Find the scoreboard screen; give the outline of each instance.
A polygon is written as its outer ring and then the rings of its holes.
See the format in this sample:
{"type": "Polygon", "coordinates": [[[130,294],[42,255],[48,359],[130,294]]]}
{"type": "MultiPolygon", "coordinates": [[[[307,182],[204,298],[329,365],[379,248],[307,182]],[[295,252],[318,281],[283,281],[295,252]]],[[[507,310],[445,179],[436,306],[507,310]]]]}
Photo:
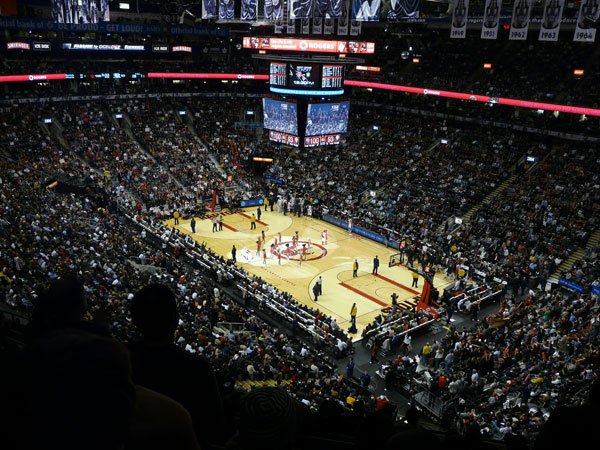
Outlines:
{"type": "Polygon", "coordinates": [[[344,79],[344,66],[339,64],[299,63],[293,62],[270,62],[269,80],[272,92],[296,95],[339,95],[343,94],[344,79]]]}
{"type": "Polygon", "coordinates": [[[311,64],[303,64],[289,63],[289,82],[287,86],[297,88],[312,88],[319,87],[319,83],[318,66],[311,64]]]}
{"type": "Polygon", "coordinates": [[[287,63],[271,62],[270,65],[270,69],[269,82],[271,86],[276,86],[287,87],[287,63]]]}
{"type": "Polygon", "coordinates": [[[339,65],[323,65],[322,68],[321,82],[321,86],[323,89],[328,88],[339,88],[343,87],[343,80],[344,70],[343,66],[339,65]]]}

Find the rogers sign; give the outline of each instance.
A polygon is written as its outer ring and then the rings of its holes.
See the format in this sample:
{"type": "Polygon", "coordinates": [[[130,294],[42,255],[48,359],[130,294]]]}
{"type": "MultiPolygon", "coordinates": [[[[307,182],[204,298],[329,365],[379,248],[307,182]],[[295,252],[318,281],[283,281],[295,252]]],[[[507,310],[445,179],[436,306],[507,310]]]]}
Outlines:
{"type": "Polygon", "coordinates": [[[243,48],[252,49],[278,51],[288,51],[326,53],[350,53],[375,54],[375,44],[371,42],[339,41],[329,40],[302,39],[286,38],[257,37],[243,37],[243,48]]]}

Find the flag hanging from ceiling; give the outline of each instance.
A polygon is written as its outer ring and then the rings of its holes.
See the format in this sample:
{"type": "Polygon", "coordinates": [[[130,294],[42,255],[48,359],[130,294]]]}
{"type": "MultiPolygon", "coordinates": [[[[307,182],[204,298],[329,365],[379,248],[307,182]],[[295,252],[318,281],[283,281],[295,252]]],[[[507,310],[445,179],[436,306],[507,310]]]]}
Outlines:
{"type": "Polygon", "coordinates": [[[288,0],[289,10],[289,19],[294,19],[311,18],[313,15],[313,0],[288,0]]]}
{"type": "Polygon", "coordinates": [[[324,33],[325,35],[329,35],[333,34],[334,24],[334,19],[330,18],[325,18],[324,21],[324,33]]]}
{"type": "Polygon", "coordinates": [[[219,0],[219,20],[223,20],[227,21],[235,19],[235,5],[234,0],[219,0]]]}
{"type": "Polygon", "coordinates": [[[248,21],[257,21],[257,16],[258,0],[241,0],[241,10],[240,14],[241,20],[248,21]]]}
{"type": "Polygon", "coordinates": [[[337,34],[340,35],[344,35],[344,36],[348,34],[349,22],[349,7],[350,3],[348,1],[342,5],[342,14],[338,21],[338,30],[337,34]]]}
{"type": "Polygon", "coordinates": [[[283,0],[265,0],[264,12],[264,16],[265,20],[276,21],[285,19],[284,18],[283,0]]]}
{"type": "Polygon", "coordinates": [[[306,18],[302,19],[301,20],[301,30],[302,34],[310,34],[310,19],[306,18]]]}
{"type": "Polygon", "coordinates": [[[202,19],[215,19],[217,16],[217,5],[216,0],[202,0],[202,19]]]}
{"type": "Polygon", "coordinates": [[[406,19],[414,19],[419,18],[419,0],[383,0],[382,5],[382,15],[389,21],[394,21],[406,19]]]}
{"type": "Polygon", "coordinates": [[[323,23],[323,19],[318,17],[314,17],[316,18],[313,18],[313,34],[321,34],[322,32],[323,23]]]}
{"type": "Polygon", "coordinates": [[[600,15],[600,7],[598,0],[582,0],[573,40],[579,42],[594,42],[596,34],[595,22],[597,21],[600,15]]]}
{"type": "Polygon", "coordinates": [[[509,37],[509,40],[527,40],[528,31],[532,5],[532,0],[516,0],[513,8],[513,12],[509,37]]]}
{"type": "Polygon", "coordinates": [[[482,24],[481,39],[497,39],[499,24],[500,12],[502,4],[502,0],[486,0],[484,11],[483,23],[482,24]]]}
{"type": "Polygon", "coordinates": [[[352,19],[359,22],[366,21],[379,21],[380,17],[381,9],[381,0],[353,0],[353,10],[352,19]]]}
{"type": "Polygon", "coordinates": [[[464,39],[466,36],[468,16],[469,0],[454,0],[452,8],[452,13],[451,32],[450,37],[455,38],[464,39]]]}
{"type": "Polygon", "coordinates": [[[283,19],[278,19],[277,21],[276,19],[274,26],[274,30],[276,34],[281,34],[283,33],[284,23],[283,19]]]}
{"type": "Polygon", "coordinates": [[[540,26],[539,39],[541,41],[558,41],[558,39],[561,23],[564,6],[564,0],[546,0],[545,2],[542,22],[540,26]]]}

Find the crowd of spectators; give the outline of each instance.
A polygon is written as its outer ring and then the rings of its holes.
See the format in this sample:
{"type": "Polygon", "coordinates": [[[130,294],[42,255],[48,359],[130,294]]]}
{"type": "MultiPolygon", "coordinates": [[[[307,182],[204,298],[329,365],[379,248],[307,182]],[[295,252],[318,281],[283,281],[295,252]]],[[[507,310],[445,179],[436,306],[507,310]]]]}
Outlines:
{"type": "Polygon", "coordinates": [[[503,301],[500,310],[471,330],[453,328],[441,340],[428,342],[416,350],[414,357],[404,356],[388,360],[382,367],[386,379],[413,395],[419,395],[424,406],[442,417],[455,417],[459,429],[475,428],[479,433],[503,441],[510,435],[518,434],[533,439],[545,423],[553,409],[566,403],[576,403],[584,400],[591,381],[596,378],[599,358],[597,343],[599,328],[599,310],[598,297],[582,296],[559,290],[548,292],[534,289],[520,301],[503,301]]]}
{"type": "MultiPolygon", "coordinates": [[[[79,276],[94,313],[107,314],[114,334],[125,341],[135,336],[128,310],[134,292],[151,281],[166,284],[178,294],[180,319],[176,328],[176,344],[211,361],[221,386],[231,386],[237,380],[275,380],[313,411],[333,408],[362,417],[378,410],[377,399],[339,375],[322,351],[333,349],[339,356],[350,352],[353,343],[320,311],[297,304],[292,297],[245,273],[207,250],[152,220],[155,212],[195,207],[224,176],[209,162],[209,151],[217,155],[227,176],[257,192],[258,183],[242,165],[257,147],[252,132],[235,126],[254,99],[246,99],[234,108],[224,108],[220,97],[194,105],[191,99],[182,103],[193,117],[192,128],[177,115],[178,105],[155,99],[117,105],[67,102],[45,105],[35,113],[26,107],[6,109],[2,116],[3,147],[0,162],[1,227],[4,238],[0,243],[0,284],[4,301],[19,311],[30,311],[40,287],[67,271],[79,276]],[[219,288],[235,280],[255,302],[256,312],[219,288]],[[299,335],[292,338],[258,318],[271,309],[299,335]],[[62,132],[40,122],[40,114],[59,120],[62,132]],[[127,133],[128,124],[112,118],[117,110],[126,113],[133,135],[127,133]],[[61,136],[68,142],[68,150],[55,142],[61,136]],[[132,222],[120,216],[123,211],[137,218],[132,222]],[[313,341],[303,341],[299,336],[306,330],[313,341]]],[[[355,217],[359,224],[409,239],[418,246],[410,251],[430,252],[452,274],[459,265],[506,279],[514,294],[532,292],[523,303],[506,303],[501,312],[506,325],[496,328],[485,322],[476,332],[450,333],[433,352],[433,370],[444,368],[447,386],[465,390],[460,416],[496,437],[530,428],[546,420],[543,410],[564,402],[568,395],[579,400],[597,365],[597,299],[537,291],[557,266],[598,228],[598,151],[569,144],[538,145],[531,137],[507,132],[502,136],[433,118],[425,127],[416,115],[369,110],[351,111],[348,143],[340,147],[280,151],[269,173],[285,181],[280,193],[288,205],[315,204],[315,213],[327,212],[340,217],[355,217]],[[447,218],[468,212],[512,174],[515,180],[474,214],[469,224],[453,235],[442,228],[447,218]],[[532,383],[526,401],[537,396],[538,410],[532,413],[513,403],[499,415],[495,400],[532,383]],[[517,161],[532,152],[541,160],[535,168],[519,171],[517,161]],[[485,390],[481,379],[488,376],[506,389],[485,390]],[[463,372],[475,365],[478,377],[463,372]],[[451,352],[455,359],[446,366],[446,358],[451,352]],[[438,350],[445,360],[436,362],[438,350]]],[[[431,318],[393,308],[375,326],[387,351],[397,350],[406,329],[426,323],[431,318]]],[[[578,282],[597,282],[596,248],[588,249],[570,273],[578,282]]],[[[399,371],[421,372],[407,357],[396,362],[399,371]]]]}

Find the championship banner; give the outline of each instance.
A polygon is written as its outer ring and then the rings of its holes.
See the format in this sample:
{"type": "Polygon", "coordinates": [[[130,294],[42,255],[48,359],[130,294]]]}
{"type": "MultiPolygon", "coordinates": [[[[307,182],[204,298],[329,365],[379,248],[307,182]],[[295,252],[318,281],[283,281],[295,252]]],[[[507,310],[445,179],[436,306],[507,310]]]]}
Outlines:
{"type": "Polygon", "coordinates": [[[333,34],[334,24],[334,19],[330,18],[326,18],[325,20],[324,18],[324,33],[325,35],[329,35],[333,34]]]}
{"type": "Polygon", "coordinates": [[[564,5],[564,0],[546,0],[545,2],[542,22],[540,27],[539,40],[542,41],[558,41],[559,34],[564,5]]]}
{"type": "Polygon", "coordinates": [[[517,0],[514,5],[509,38],[509,40],[526,40],[528,33],[529,23],[533,0],[517,0]]]}
{"type": "Polygon", "coordinates": [[[323,23],[323,19],[321,18],[315,17],[317,18],[313,18],[313,34],[322,34],[323,23]]]}
{"type": "Polygon", "coordinates": [[[338,19],[342,17],[346,12],[348,2],[345,0],[329,0],[329,7],[326,13],[325,17],[327,18],[338,19]]]}
{"type": "Polygon", "coordinates": [[[202,0],[202,19],[215,19],[217,16],[217,5],[216,0],[202,0]]]}
{"type": "Polygon", "coordinates": [[[288,0],[289,10],[289,19],[296,19],[311,18],[313,15],[313,0],[288,0]]]}
{"type": "Polygon", "coordinates": [[[361,32],[361,26],[362,26],[361,22],[360,22],[353,20],[350,23],[350,35],[353,36],[358,36],[361,32]]]}
{"type": "Polygon", "coordinates": [[[275,21],[274,30],[275,34],[282,34],[283,32],[284,25],[284,21],[281,19],[279,19],[275,21]]]}
{"type": "Polygon", "coordinates": [[[598,20],[600,13],[600,7],[598,0],[582,0],[573,40],[577,42],[595,42],[596,30],[593,23],[590,23],[598,20]]]}
{"type": "Polygon", "coordinates": [[[314,5],[313,18],[325,18],[329,8],[329,0],[314,0],[314,5]]]}
{"type": "MultiPolygon", "coordinates": [[[[103,21],[110,21],[110,14],[108,1],[104,0],[87,0],[83,2],[80,0],[51,0],[51,18],[54,23],[94,24],[103,21]]],[[[0,15],[3,11],[5,16],[9,11],[16,8],[15,1],[11,2],[0,2],[0,15]]]]}
{"type": "Polygon", "coordinates": [[[342,16],[338,20],[338,26],[337,35],[344,36],[348,35],[349,21],[349,2],[342,5],[342,16]]]}
{"type": "Polygon", "coordinates": [[[256,21],[257,17],[258,1],[256,0],[241,0],[241,11],[240,16],[242,21],[256,21]]]}
{"type": "Polygon", "coordinates": [[[353,0],[352,16],[352,20],[361,22],[364,21],[379,21],[381,12],[381,0],[353,0]]]}
{"type": "Polygon", "coordinates": [[[383,16],[389,21],[394,21],[408,19],[415,19],[419,18],[419,0],[383,0],[382,12],[383,16]]]}
{"type": "Polygon", "coordinates": [[[499,23],[500,12],[502,5],[502,0],[486,0],[486,5],[485,5],[483,22],[482,24],[481,39],[497,39],[499,23]]]}
{"type": "Polygon", "coordinates": [[[219,0],[219,15],[218,13],[219,20],[225,21],[229,21],[234,20],[235,16],[235,5],[234,0],[219,0]]]}
{"type": "Polygon", "coordinates": [[[454,38],[464,39],[466,37],[467,23],[469,0],[454,0],[452,8],[452,12],[451,33],[449,37],[454,38]]]}
{"type": "MultiPolygon", "coordinates": [[[[284,17],[283,0],[265,0],[264,9],[264,20],[274,21],[283,20],[284,17]]],[[[283,31],[281,27],[280,33],[283,31]]]]}
{"type": "Polygon", "coordinates": [[[295,32],[295,20],[294,20],[290,18],[287,20],[286,29],[286,33],[289,34],[294,34],[295,32]]]}
{"type": "Polygon", "coordinates": [[[304,34],[310,34],[310,19],[306,18],[305,19],[301,19],[301,33],[304,34]]]}

